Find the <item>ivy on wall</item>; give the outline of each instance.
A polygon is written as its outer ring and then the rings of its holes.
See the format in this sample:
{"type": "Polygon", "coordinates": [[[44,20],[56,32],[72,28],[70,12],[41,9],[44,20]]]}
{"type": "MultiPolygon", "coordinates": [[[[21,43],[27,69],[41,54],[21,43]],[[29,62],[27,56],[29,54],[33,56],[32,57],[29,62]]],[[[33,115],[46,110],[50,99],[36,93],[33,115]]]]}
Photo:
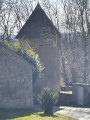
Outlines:
{"type": "Polygon", "coordinates": [[[29,62],[34,66],[35,66],[36,69],[33,71],[33,81],[35,82],[37,78],[37,77],[41,75],[40,73],[43,71],[44,67],[41,61],[40,60],[39,55],[35,53],[33,49],[32,49],[28,43],[28,41],[24,40],[20,40],[19,42],[11,43],[13,42],[4,41],[5,46],[6,45],[11,49],[15,51],[16,51],[16,53],[23,57],[25,59],[29,62]]]}

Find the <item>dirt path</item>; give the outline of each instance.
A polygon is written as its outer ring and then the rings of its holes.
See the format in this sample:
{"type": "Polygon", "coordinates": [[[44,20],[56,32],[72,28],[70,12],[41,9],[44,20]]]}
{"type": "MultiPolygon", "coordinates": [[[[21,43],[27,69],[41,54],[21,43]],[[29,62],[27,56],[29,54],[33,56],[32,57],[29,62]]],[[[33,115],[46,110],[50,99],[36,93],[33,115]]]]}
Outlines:
{"type": "Polygon", "coordinates": [[[58,113],[72,117],[77,119],[78,120],[90,120],[90,108],[85,108],[71,107],[66,107],[60,106],[62,107],[54,107],[54,112],[58,113]]]}

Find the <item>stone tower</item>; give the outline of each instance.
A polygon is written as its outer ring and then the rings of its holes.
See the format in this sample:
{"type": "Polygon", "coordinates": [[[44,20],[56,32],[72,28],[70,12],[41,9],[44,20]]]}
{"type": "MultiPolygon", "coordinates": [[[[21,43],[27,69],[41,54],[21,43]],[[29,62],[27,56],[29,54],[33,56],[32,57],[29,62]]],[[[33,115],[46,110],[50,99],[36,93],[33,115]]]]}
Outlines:
{"type": "Polygon", "coordinates": [[[33,46],[33,48],[39,56],[45,68],[43,71],[43,75],[42,76],[38,81],[37,85],[39,85],[41,87],[48,87],[52,89],[57,90],[59,88],[60,78],[60,58],[59,60],[60,54],[59,55],[60,50],[59,45],[60,45],[59,41],[60,37],[60,33],[59,32],[47,16],[39,4],[38,3],[35,9],[29,18],[24,25],[20,31],[17,35],[16,38],[20,39],[23,38],[25,40],[29,40],[29,43],[32,48],[33,46]]]}

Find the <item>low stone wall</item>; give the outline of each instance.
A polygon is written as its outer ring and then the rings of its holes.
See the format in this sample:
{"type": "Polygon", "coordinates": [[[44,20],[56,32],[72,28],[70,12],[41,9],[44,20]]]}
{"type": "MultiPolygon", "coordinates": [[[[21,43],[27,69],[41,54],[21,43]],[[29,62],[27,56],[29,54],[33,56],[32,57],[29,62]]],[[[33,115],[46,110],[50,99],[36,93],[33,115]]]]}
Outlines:
{"type": "Polygon", "coordinates": [[[73,101],[72,103],[72,94],[70,94],[60,93],[57,105],[72,105],[73,101]]]}

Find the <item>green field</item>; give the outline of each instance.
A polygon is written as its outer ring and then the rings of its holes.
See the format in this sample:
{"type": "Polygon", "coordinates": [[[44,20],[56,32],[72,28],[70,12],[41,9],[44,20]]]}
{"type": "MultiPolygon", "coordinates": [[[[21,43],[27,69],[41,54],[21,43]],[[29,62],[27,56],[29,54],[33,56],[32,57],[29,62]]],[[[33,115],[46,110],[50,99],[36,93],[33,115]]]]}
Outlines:
{"type": "Polygon", "coordinates": [[[46,116],[42,113],[44,112],[37,112],[33,110],[10,110],[6,109],[8,110],[4,109],[2,110],[0,110],[0,120],[75,120],[75,119],[65,116],[55,113],[54,114],[53,116],[46,116]]]}

